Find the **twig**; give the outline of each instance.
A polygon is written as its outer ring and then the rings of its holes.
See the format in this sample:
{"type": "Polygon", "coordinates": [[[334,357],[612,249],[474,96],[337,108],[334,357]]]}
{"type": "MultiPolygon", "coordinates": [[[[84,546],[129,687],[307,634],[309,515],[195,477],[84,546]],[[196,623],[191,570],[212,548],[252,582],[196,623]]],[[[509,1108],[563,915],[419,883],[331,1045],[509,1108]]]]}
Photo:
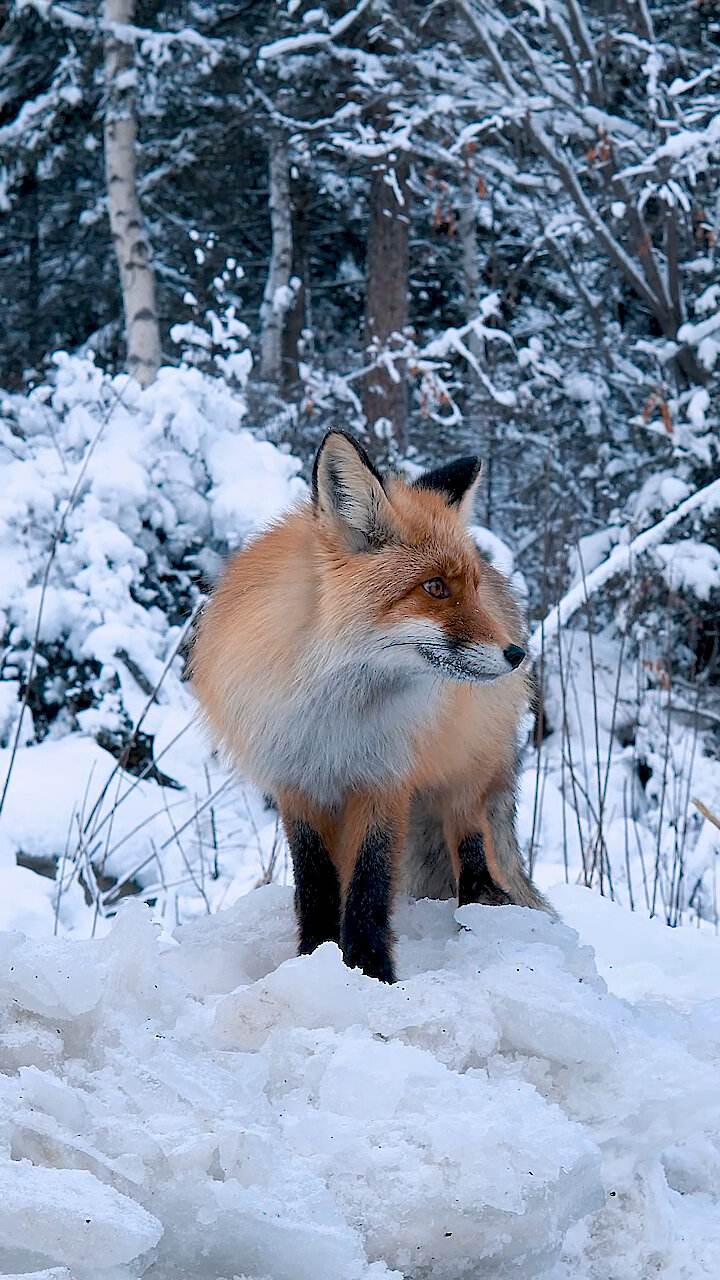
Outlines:
{"type": "Polygon", "coordinates": [[[692,805],[700,812],[703,817],[720,831],[720,817],[712,811],[701,801],[697,798],[693,797],[691,800],[692,805]]]}

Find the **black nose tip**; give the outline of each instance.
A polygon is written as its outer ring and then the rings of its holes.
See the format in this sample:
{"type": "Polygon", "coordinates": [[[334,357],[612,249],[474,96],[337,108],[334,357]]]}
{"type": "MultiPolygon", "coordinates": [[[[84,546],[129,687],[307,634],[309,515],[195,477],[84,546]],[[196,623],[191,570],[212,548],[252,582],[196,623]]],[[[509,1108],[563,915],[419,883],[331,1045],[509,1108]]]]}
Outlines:
{"type": "Polygon", "coordinates": [[[525,657],[527,653],[521,647],[511,644],[503,650],[504,656],[513,669],[518,667],[525,657]]]}

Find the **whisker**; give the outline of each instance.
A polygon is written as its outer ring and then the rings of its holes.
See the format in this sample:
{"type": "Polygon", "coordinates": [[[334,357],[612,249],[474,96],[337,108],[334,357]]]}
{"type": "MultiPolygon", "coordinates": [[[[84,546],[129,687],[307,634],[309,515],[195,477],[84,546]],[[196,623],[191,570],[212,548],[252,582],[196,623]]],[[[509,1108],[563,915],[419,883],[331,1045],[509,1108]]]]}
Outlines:
{"type": "Polygon", "coordinates": [[[382,646],[383,650],[395,647],[417,647],[419,644],[426,648],[433,648],[442,651],[447,651],[447,642],[429,640],[421,639],[416,640],[406,640],[390,641],[382,646]]]}

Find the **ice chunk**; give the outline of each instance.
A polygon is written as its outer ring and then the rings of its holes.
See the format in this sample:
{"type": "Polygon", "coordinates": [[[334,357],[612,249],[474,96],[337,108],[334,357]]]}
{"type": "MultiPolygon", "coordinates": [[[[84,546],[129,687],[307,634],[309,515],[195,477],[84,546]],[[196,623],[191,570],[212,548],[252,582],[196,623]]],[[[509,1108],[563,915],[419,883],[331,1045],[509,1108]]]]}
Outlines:
{"type": "Polygon", "coordinates": [[[5,994],[19,1007],[47,1017],[60,1020],[77,1017],[95,1007],[101,998],[102,990],[101,975],[91,959],[98,955],[92,943],[51,940],[31,941],[18,933],[2,933],[0,937],[0,993],[5,994]]]}
{"type": "Polygon", "coordinates": [[[23,1161],[6,1161],[0,1167],[0,1239],[5,1247],[31,1251],[52,1261],[89,1272],[88,1262],[95,1258],[96,1274],[102,1275],[103,1269],[131,1261],[157,1244],[163,1231],[160,1222],[134,1201],[83,1170],[42,1168],[23,1161]]]}
{"type": "Polygon", "coordinates": [[[174,935],[180,944],[177,950],[168,954],[164,961],[169,970],[182,976],[195,995],[228,991],[264,976],[276,968],[280,962],[295,954],[296,947],[296,927],[293,913],[291,889],[270,883],[241,898],[234,906],[211,917],[200,918],[177,928],[174,935]]]}
{"type": "Polygon", "coordinates": [[[24,1272],[22,1274],[16,1273],[11,1274],[7,1273],[3,1273],[3,1280],[73,1280],[71,1272],[65,1267],[45,1269],[40,1271],[24,1272]]]}

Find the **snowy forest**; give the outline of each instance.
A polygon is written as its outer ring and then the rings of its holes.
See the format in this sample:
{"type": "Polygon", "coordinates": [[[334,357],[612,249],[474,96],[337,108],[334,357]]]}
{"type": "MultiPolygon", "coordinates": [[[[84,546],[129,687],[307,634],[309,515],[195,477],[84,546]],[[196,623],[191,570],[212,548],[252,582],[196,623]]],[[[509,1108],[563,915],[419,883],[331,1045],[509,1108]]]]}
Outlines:
{"type": "Polygon", "coordinates": [[[0,909],[1,1273],[54,1280],[477,1280],[641,1280],[659,1273],[678,1280],[715,1276],[720,1247],[720,884],[720,7],[715,0],[204,0],[14,0],[0,5],[0,909]],[[402,902],[396,923],[400,982],[379,992],[327,943],[312,956],[295,957],[291,862],[272,801],[233,774],[200,725],[185,663],[196,617],[229,554],[307,495],[314,454],[331,427],[354,433],[378,466],[411,477],[463,454],[484,460],[472,533],[481,553],[508,579],[527,616],[535,693],[523,727],[517,830],[526,863],[564,923],[522,909],[402,902]]]}

